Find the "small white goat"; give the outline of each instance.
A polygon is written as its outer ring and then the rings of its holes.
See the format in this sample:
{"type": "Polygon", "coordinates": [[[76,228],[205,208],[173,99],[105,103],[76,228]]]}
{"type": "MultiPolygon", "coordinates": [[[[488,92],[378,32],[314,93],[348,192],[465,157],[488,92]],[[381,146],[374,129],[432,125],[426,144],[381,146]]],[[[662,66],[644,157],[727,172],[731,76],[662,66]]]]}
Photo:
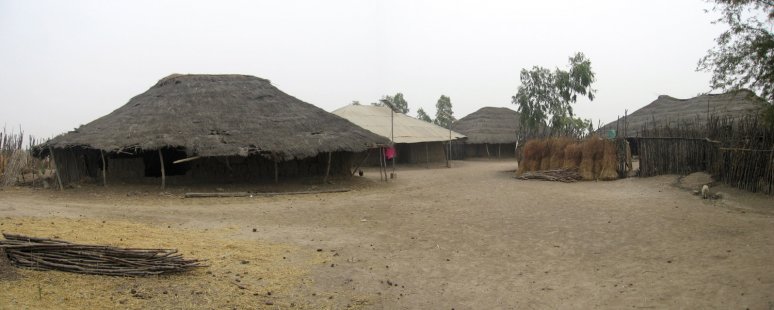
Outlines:
{"type": "Polygon", "coordinates": [[[703,198],[704,199],[708,199],[710,195],[709,189],[708,185],[703,185],[702,189],[701,190],[701,194],[703,198]]]}

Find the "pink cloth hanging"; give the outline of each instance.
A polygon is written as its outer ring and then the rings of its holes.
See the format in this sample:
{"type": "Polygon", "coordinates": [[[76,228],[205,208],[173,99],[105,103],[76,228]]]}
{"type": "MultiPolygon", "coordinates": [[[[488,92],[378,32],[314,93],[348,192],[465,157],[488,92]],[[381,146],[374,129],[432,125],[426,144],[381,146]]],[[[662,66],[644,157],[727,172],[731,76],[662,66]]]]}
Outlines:
{"type": "Polygon", "coordinates": [[[394,147],[388,147],[390,148],[385,148],[384,152],[387,160],[392,160],[395,155],[396,151],[394,147]]]}

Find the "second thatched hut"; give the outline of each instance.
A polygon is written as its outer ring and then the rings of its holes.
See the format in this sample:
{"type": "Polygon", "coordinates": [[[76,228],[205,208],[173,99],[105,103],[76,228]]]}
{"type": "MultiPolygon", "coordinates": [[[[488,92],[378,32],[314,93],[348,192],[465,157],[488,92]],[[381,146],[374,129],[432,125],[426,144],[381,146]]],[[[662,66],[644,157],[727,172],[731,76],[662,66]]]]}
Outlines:
{"type": "Polygon", "coordinates": [[[453,141],[466,138],[463,134],[399,113],[392,112],[390,108],[381,106],[353,105],[348,105],[332,112],[384,138],[393,140],[397,152],[396,158],[399,163],[436,163],[446,161],[448,150],[445,146],[451,140],[453,141]]]}
{"type": "Polygon", "coordinates": [[[464,150],[465,158],[477,157],[496,158],[512,158],[516,156],[517,141],[519,140],[519,113],[508,108],[492,107],[484,107],[475,112],[468,115],[453,123],[452,129],[466,135],[467,139],[460,145],[464,150]]]}

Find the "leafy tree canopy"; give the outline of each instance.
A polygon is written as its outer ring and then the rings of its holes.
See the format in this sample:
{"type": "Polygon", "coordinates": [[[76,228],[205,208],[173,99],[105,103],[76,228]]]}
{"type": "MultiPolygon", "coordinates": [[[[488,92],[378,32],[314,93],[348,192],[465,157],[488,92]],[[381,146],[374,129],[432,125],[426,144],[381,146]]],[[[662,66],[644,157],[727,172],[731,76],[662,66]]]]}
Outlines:
{"type": "Polygon", "coordinates": [[[433,123],[433,121],[431,117],[421,108],[420,107],[417,111],[417,119],[419,119],[425,121],[429,123],[433,123]]]}
{"type": "Polygon", "coordinates": [[[391,98],[393,106],[396,108],[396,112],[399,112],[403,114],[407,114],[409,111],[408,104],[406,100],[404,98],[403,94],[399,92],[391,98]]]}
{"type": "Polygon", "coordinates": [[[436,117],[434,121],[435,124],[448,129],[452,122],[456,120],[453,115],[452,104],[449,97],[441,95],[436,104],[436,117]]]}
{"type": "Polygon", "coordinates": [[[535,66],[530,70],[522,69],[520,75],[521,84],[518,88],[516,95],[512,97],[512,103],[518,105],[518,111],[521,116],[521,125],[529,129],[537,129],[547,122],[552,129],[558,130],[569,124],[575,124],[573,120],[575,120],[571,104],[577,102],[578,97],[586,97],[590,100],[594,99],[596,90],[591,87],[595,80],[595,75],[592,70],[590,60],[582,53],[577,53],[569,59],[568,70],[562,70],[557,68],[552,71],[543,67],[535,66]]]}
{"type": "Polygon", "coordinates": [[[408,104],[404,97],[400,92],[393,96],[385,95],[377,102],[371,105],[378,106],[384,106],[385,101],[389,102],[395,108],[395,112],[406,114],[409,112],[408,104]]]}
{"type": "Polygon", "coordinates": [[[774,25],[774,1],[766,0],[714,0],[716,5],[714,10],[721,13],[721,17],[713,23],[726,23],[729,27],[715,40],[718,45],[709,50],[705,56],[698,63],[697,70],[711,72],[712,76],[710,83],[712,89],[727,91],[743,88],[748,88],[758,93],[770,103],[774,103],[774,36],[772,32],[774,25]]]}

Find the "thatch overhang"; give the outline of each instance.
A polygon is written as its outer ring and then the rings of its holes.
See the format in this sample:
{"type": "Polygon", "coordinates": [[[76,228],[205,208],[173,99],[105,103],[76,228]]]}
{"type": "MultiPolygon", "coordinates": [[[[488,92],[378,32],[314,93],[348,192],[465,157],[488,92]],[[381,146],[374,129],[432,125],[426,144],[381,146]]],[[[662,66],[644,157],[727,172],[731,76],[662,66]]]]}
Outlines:
{"type": "Polygon", "coordinates": [[[603,133],[609,130],[618,130],[618,135],[625,135],[629,137],[637,136],[644,128],[671,127],[684,126],[688,125],[696,127],[705,126],[709,116],[737,119],[758,114],[768,103],[750,90],[742,89],[720,94],[706,94],[687,99],[679,99],[664,95],[660,96],[653,102],[631,113],[625,118],[621,116],[621,122],[613,121],[598,129],[603,133]],[[627,122],[626,127],[623,122],[627,122]]]}
{"type": "Polygon", "coordinates": [[[379,144],[388,144],[388,140],[372,133],[342,118],[287,94],[272,85],[268,80],[248,75],[182,75],[174,74],[162,79],[147,91],[134,97],[127,103],[111,113],[34,148],[36,156],[45,156],[50,148],[85,148],[117,153],[129,153],[166,148],[182,149],[190,156],[214,157],[219,156],[245,156],[258,154],[278,160],[304,159],[321,153],[342,151],[360,152],[379,144]]]}
{"type": "Polygon", "coordinates": [[[467,136],[467,144],[507,144],[517,142],[520,125],[519,113],[508,108],[494,107],[485,107],[464,117],[453,123],[452,129],[467,136]]]}

